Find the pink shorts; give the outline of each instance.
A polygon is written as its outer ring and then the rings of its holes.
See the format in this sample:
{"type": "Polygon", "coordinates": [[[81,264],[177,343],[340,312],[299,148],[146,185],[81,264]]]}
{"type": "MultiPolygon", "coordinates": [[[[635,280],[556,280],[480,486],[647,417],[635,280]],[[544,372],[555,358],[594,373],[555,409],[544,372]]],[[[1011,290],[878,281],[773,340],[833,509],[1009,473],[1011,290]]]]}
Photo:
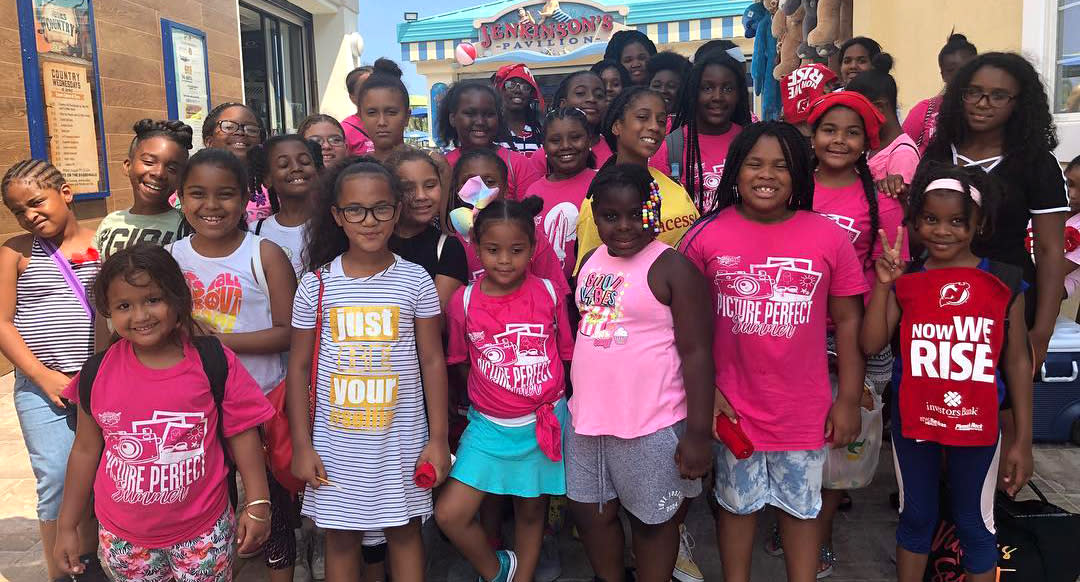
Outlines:
{"type": "Polygon", "coordinates": [[[146,548],[126,541],[102,527],[99,527],[99,541],[104,564],[111,572],[116,582],[138,581],[143,582],[224,582],[232,580],[232,568],[234,557],[235,523],[231,507],[227,507],[222,515],[209,530],[195,538],[166,548],[146,548]]]}

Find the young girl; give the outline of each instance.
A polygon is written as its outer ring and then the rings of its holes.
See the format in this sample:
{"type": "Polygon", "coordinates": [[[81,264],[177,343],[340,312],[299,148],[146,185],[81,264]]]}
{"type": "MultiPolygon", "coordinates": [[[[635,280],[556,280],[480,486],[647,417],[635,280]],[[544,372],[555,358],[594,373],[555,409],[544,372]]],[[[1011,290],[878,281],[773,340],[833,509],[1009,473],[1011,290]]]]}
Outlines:
{"type": "Polygon", "coordinates": [[[670,51],[663,51],[651,57],[646,63],[647,79],[647,86],[663,96],[669,117],[668,133],[671,128],[670,123],[678,112],[678,109],[682,102],[682,90],[685,80],[691,69],[691,64],[687,58],[677,53],[670,51]]]}
{"type": "Polygon", "coordinates": [[[166,245],[187,235],[187,228],[179,211],[169,204],[169,197],[178,190],[180,173],[184,170],[192,144],[192,129],[183,122],[142,119],[134,124],[133,130],[135,134],[123,165],[132,186],[133,204],[129,210],[118,210],[108,214],[100,223],[95,234],[95,246],[106,259],[114,252],[141,242],[150,242],[160,245],[166,245]]]}
{"type": "Polygon", "coordinates": [[[629,73],[617,60],[605,58],[592,66],[589,70],[601,77],[605,91],[606,105],[609,105],[622,90],[632,85],[629,73]]]}
{"type": "MultiPolygon", "coordinates": [[[[646,168],[649,158],[656,153],[664,137],[664,131],[667,114],[663,99],[658,93],[642,87],[633,87],[622,92],[611,105],[605,117],[603,135],[614,154],[605,165],[624,164],[635,164],[646,168]]],[[[700,215],[684,189],[657,169],[649,168],[650,173],[659,187],[659,194],[662,200],[659,241],[675,246],[700,215]]],[[[578,246],[577,255],[579,264],[584,255],[601,244],[593,218],[591,204],[583,204],[580,210],[577,229],[578,246]]]]}
{"type": "MultiPolygon", "coordinates": [[[[267,136],[254,111],[248,106],[238,103],[222,103],[210,111],[202,127],[203,144],[208,148],[221,148],[229,151],[242,161],[246,162],[248,153],[255,146],[262,143],[267,136]]],[[[264,186],[260,185],[255,186],[250,192],[246,210],[246,219],[249,223],[265,218],[273,213],[269,196],[264,186]]]]}
{"type": "Polygon", "coordinates": [[[381,161],[385,161],[396,147],[404,143],[404,133],[410,117],[409,98],[408,92],[401,80],[402,71],[394,61],[381,57],[374,63],[374,71],[357,90],[357,101],[359,105],[359,115],[374,147],[370,155],[381,161]]]}
{"type": "Polygon", "coordinates": [[[469,282],[469,268],[465,250],[459,238],[450,235],[449,224],[444,214],[443,187],[437,165],[426,152],[412,147],[403,147],[392,155],[386,165],[401,183],[403,194],[402,212],[389,243],[391,250],[403,258],[423,267],[434,282],[440,301],[443,310],[456,290],[469,282]]]}
{"type": "Polygon", "coordinates": [[[547,116],[545,122],[546,130],[544,148],[550,155],[546,156],[548,169],[547,177],[534,183],[529,189],[528,194],[540,197],[544,202],[544,210],[537,218],[561,265],[567,280],[572,276],[575,262],[576,229],[580,207],[585,198],[589,186],[596,172],[589,167],[595,165],[594,156],[590,150],[592,138],[588,119],[580,109],[562,108],[553,110],[547,116]]]}
{"type": "Polygon", "coordinates": [[[887,53],[881,53],[872,59],[872,69],[859,74],[845,89],[860,94],[872,102],[884,119],[877,136],[879,146],[869,151],[867,163],[877,188],[895,198],[902,199],[915,174],[920,158],[920,153],[914,141],[904,131],[897,116],[897,88],[895,80],[889,72],[893,64],[892,57],[887,53]]]}
{"type": "Polygon", "coordinates": [[[304,119],[299,126],[297,132],[303,139],[316,142],[320,147],[321,151],[322,165],[324,169],[338,167],[345,162],[349,153],[344,127],[334,117],[323,114],[313,114],[304,119]]]}
{"type": "Polygon", "coordinates": [[[629,74],[632,85],[644,87],[647,83],[647,75],[646,64],[649,58],[658,53],[656,47],[648,36],[638,30],[621,30],[612,35],[605,50],[604,58],[616,61],[626,68],[629,74]]]}
{"type": "Polygon", "coordinates": [[[80,393],[78,375],[64,394],[78,403],[78,426],[69,461],[54,556],[68,575],[81,575],[78,521],[91,504],[101,524],[99,534],[102,555],[116,581],[169,580],[219,581],[231,577],[236,542],[241,553],[259,548],[267,539],[272,506],[265,478],[264,458],[256,426],[273,416],[273,409],[231,349],[224,348],[224,395],[218,403],[192,339],[195,332],[191,295],[180,268],[165,249],[146,243],[116,252],[103,266],[92,291],[97,311],[110,319],[119,338],[104,354],[85,400],[80,393]],[[247,502],[236,517],[227,497],[225,447],[243,480],[247,502]]]}
{"type": "Polygon", "coordinates": [[[750,457],[738,461],[726,447],[717,450],[715,495],[720,506],[716,532],[726,581],[748,582],[757,512],[767,504],[777,506],[789,581],[813,582],[819,566],[818,526],[814,520],[821,508],[821,483],[827,443],[844,447],[858,435],[860,426],[858,407],[862,392],[863,358],[858,343],[862,296],[868,289],[849,237],[830,220],[812,211],[814,185],[811,163],[801,135],[792,125],[765,121],[747,127],[731,144],[715,208],[687,233],[681,250],[710,281],[711,304],[715,305],[714,350],[718,407],[738,422],[756,450],[750,457]],[[832,399],[826,359],[826,319],[834,324],[839,365],[839,397],[832,399]],[[775,366],[776,362],[799,362],[798,366],[775,366]]]}
{"type": "MultiPolygon", "coordinates": [[[[94,232],[80,225],[71,207],[73,192],[58,169],[46,161],[29,159],[15,163],[4,175],[0,186],[3,202],[27,234],[12,236],[0,248],[0,353],[15,367],[14,405],[37,484],[37,514],[49,580],[66,579],[60,561],[52,559],[68,455],[74,440],[71,404],[60,397],[64,389],[94,349],[94,315],[86,293],[100,267],[98,253],[92,248],[94,232]]],[[[96,553],[96,530],[87,513],[74,518],[81,533],[70,549],[71,555],[87,564],[88,579],[105,581],[96,553]]]]}
{"type": "Polygon", "coordinates": [[[360,568],[358,551],[365,531],[382,531],[387,539],[390,566],[396,580],[418,582],[424,579],[425,563],[420,520],[432,514],[431,492],[414,484],[413,474],[430,463],[437,485],[448,473],[446,374],[441,342],[438,294],[424,269],[393,254],[387,246],[401,208],[401,190],[397,178],[372,158],[361,158],[330,177],[316,206],[308,249],[308,271],[301,279],[293,306],[293,327],[287,384],[287,405],[293,441],[293,474],[310,484],[303,498],[303,514],[326,530],[326,578],[328,582],[353,580],[360,568]],[[309,382],[314,392],[314,426],[309,418],[309,382]]]}
{"type": "Polygon", "coordinates": [[[1058,144],[1045,90],[1034,67],[1020,55],[1009,53],[986,53],[979,56],[959,70],[944,94],[936,133],[923,160],[978,167],[1001,180],[1004,186],[1004,203],[993,224],[996,235],[991,239],[979,239],[977,248],[984,257],[1020,267],[1029,286],[1025,299],[1025,316],[1037,366],[1043,362],[1060,305],[1063,276],[1064,223],[1069,207],[1060,166],[1052,153],[1058,144]],[[1025,244],[1029,220],[1033,225],[1035,263],[1025,244]]]}
{"type": "MultiPolygon", "coordinates": [[[[295,292],[296,276],[285,253],[274,243],[241,229],[248,190],[245,170],[240,160],[226,150],[208,148],[193,155],[181,180],[180,198],[183,212],[195,234],[171,245],[170,252],[183,271],[193,302],[192,314],[201,331],[214,335],[233,352],[265,395],[277,387],[286,376],[280,353],[288,351],[290,334],[288,326],[292,298],[295,292]]],[[[273,582],[289,582],[296,556],[295,539],[290,522],[294,513],[292,496],[268,474],[270,493],[273,503],[271,537],[263,551],[273,582]]],[[[257,147],[249,153],[250,162],[263,155],[257,147]]],[[[272,150],[284,150],[279,145],[272,150]]],[[[299,189],[301,184],[289,185],[299,189]]]]}
{"type": "MultiPolygon", "coordinates": [[[[591,136],[590,147],[595,160],[594,168],[603,165],[613,153],[600,132],[604,117],[608,107],[603,87],[603,83],[598,74],[588,71],[577,71],[566,76],[557,88],[553,99],[554,109],[567,108],[579,109],[585,115],[591,136]]],[[[531,166],[542,176],[549,172],[546,151],[542,146],[530,159],[531,166]]]]}
{"type": "MultiPolygon", "coordinates": [[[[921,101],[910,110],[903,124],[903,129],[915,142],[921,155],[925,152],[936,130],[937,120],[942,104],[942,93],[921,101]]],[[[977,56],[979,50],[961,33],[952,33],[938,55],[938,61],[941,78],[945,86],[950,83],[958,70],[977,56]]]]}
{"type": "MultiPolygon", "coordinates": [[[[454,221],[450,215],[455,210],[473,204],[463,199],[462,193],[473,192],[464,196],[472,200],[476,194],[483,198],[480,207],[472,207],[472,217],[486,204],[498,198],[505,198],[502,194],[507,187],[508,170],[502,159],[491,150],[479,149],[470,151],[462,155],[454,169],[449,190],[456,194],[448,198],[446,205],[449,227],[464,246],[469,266],[470,282],[477,280],[483,273],[483,265],[480,259],[480,251],[470,233],[471,228],[470,219],[454,221]],[[485,188],[483,192],[477,192],[477,183],[473,178],[479,178],[485,188]]],[[[544,233],[542,225],[538,224],[535,248],[530,261],[530,272],[553,283],[560,296],[564,296],[570,292],[554,249],[544,233]]],[[[458,210],[459,218],[463,211],[458,210]]]]}
{"type": "Polygon", "coordinates": [[[603,168],[589,188],[595,223],[603,244],[584,257],[574,297],[581,315],[571,374],[575,391],[570,401],[572,424],[567,431],[567,493],[571,500],[570,507],[598,580],[623,579],[623,530],[618,514],[621,505],[630,517],[638,580],[663,582],[672,578],[680,543],[680,507],[702,491],[700,479],[711,465],[711,426],[713,406],[713,369],[708,301],[702,292],[706,282],[692,264],[666,244],[655,240],[662,204],[657,198],[657,186],[646,167],[623,164],[603,168]]]}
{"type": "Polygon", "coordinates": [[[477,80],[466,80],[453,84],[448,91],[439,112],[440,119],[439,126],[440,140],[457,148],[446,155],[446,161],[454,168],[464,153],[478,149],[493,151],[504,162],[508,169],[507,189],[502,193],[508,200],[523,197],[529,186],[543,175],[530,164],[529,159],[523,154],[500,147],[495,144],[496,137],[504,132],[505,124],[498,95],[489,83],[477,80]]]}
{"type": "Polygon", "coordinates": [[[716,190],[723,172],[724,164],[730,144],[742,129],[751,122],[749,98],[743,66],[724,52],[705,53],[695,64],[689,75],[675,121],[676,130],[665,139],[655,155],[650,158],[650,164],[684,186],[699,211],[705,212],[712,208],[716,190]]]}
{"type": "Polygon", "coordinates": [[[486,581],[532,580],[539,557],[549,495],[564,495],[566,482],[562,456],[562,428],[567,420],[564,367],[573,354],[573,343],[564,296],[558,295],[552,282],[528,273],[529,260],[535,247],[534,217],[543,204],[538,198],[530,197],[521,202],[497,200],[479,212],[472,230],[485,271],[478,281],[456,292],[448,309],[448,364],[463,364],[467,371],[469,397],[472,405],[447,487],[441,494],[435,515],[440,527],[486,581]],[[507,495],[513,498],[515,513],[515,551],[491,549],[483,529],[475,518],[486,495],[507,495]]]}
{"type": "Polygon", "coordinates": [[[518,63],[501,67],[494,76],[494,86],[501,94],[507,134],[498,146],[523,153],[530,157],[543,144],[543,127],[537,113],[546,110],[543,96],[532,74],[526,65],[518,63]]]}
{"type": "Polygon", "coordinates": [[[357,108],[357,112],[345,118],[342,123],[346,138],[348,153],[355,156],[366,155],[374,150],[374,145],[365,131],[363,123],[359,114],[359,106],[358,91],[374,71],[374,66],[360,66],[352,70],[346,77],[346,87],[353,105],[357,108]]]}
{"type": "Polygon", "coordinates": [[[891,426],[898,484],[902,489],[897,541],[897,572],[900,582],[922,581],[938,517],[938,494],[943,455],[947,462],[946,479],[967,578],[973,582],[994,581],[998,555],[991,508],[1001,459],[1008,494],[1015,495],[1032,475],[1032,365],[1024,320],[1023,282],[1019,268],[975,255],[972,245],[974,237],[990,237],[1001,199],[994,184],[977,170],[929,164],[916,176],[906,213],[910,228],[929,251],[926,260],[907,269],[900,252],[905,230],[897,227],[894,242],[886,241],[887,230],[880,231],[884,253],[875,264],[877,279],[862,327],[861,340],[864,351],[874,354],[887,344],[899,328],[899,367],[895,376],[891,426]],[[1011,445],[1005,447],[999,439],[997,409],[1007,389],[1011,396],[1016,428],[1011,445]],[[937,353],[944,335],[922,335],[930,327],[955,338],[951,352],[937,353]]]}
{"type": "Polygon", "coordinates": [[[326,152],[315,141],[306,139],[297,134],[287,134],[270,137],[264,145],[256,146],[249,155],[253,183],[265,184],[269,195],[277,209],[276,213],[250,226],[254,234],[273,242],[284,252],[290,263],[297,280],[304,271],[306,262],[302,256],[306,245],[306,230],[320,185],[319,175],[324,159],[320,154],[326,152]]]}
{"type": "Polygon", "coordinates": [[[840,63],[839,76],[840,82],[844,87],[859,74],[870,69],[872,59],[882,52],[882,48],[878,42],[868,37],[857,36],[844,42],[839,49],[839,57],[840,63]]]}

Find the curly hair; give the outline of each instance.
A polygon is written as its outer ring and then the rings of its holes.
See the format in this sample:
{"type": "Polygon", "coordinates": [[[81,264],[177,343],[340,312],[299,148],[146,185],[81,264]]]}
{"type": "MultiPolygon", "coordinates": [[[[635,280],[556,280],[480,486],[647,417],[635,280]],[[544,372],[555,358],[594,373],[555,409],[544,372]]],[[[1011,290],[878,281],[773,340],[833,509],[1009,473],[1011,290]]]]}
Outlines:
{"type": "Polygon", "coordinates": [[[283,143],[294,142],[299,143],[307,149],[317,172],[321,172],[324,168],[321,147],[317,142],[303,138],[300,134],[285,134],[272,136],[265,142],[252,148],[247,156],[250,192],[256,192],[261,185],[266,185],[267,191],[272,213],[276,214],[280,209],[280,200],[274,188],[266,183],[270,169],[270,159],[272,150],[283,143]]]}
{"type": "Polygon", "coordinates": [[[945,91],[937,121],[936,133],[929,143],[924,158],[943,162],[952,160],[951,146],[964,144],[969,136],[962,94],[978,71],[986,66],[1004,71],[1014,79],[1020,89],[1014,100],[1014,108],[1003,129],[1002,169],[1015,172],[1026,179],[1029,172],[1038,167],[1037,161],[1056,149],[1058,141],[1047,94],[1036,70],[1028,60],[1016,53],[992,52],[979,55],[960,69],[945,91]]]}
{"type": "Polygon", "coordinates": [[[912,226],[916,224],[928,198],[927,186],[936,179],[953,179],[959,181],[965,189],[963,218],[966,224],[975,212],[980,212],[979,231],[976,238],[977,242],[989,241],[993,235],[993,227],[997,220],[1003,201],[1003,194],[998,180],[994,179],[979,168],[967,167],[960,167],[947,163],[930,161],[920,165],[912,181],[905,216],[905,223],[912,226]],[[973,187],[980,192],[980,200],[977,204],[970,194],[973,187]]]}
{"type": "Polygon", "coordinates": [[[90,291],[90,295],[98,313],[106,318],[111,316],[108,297],[108,289],[116,279],[121,278],[130,285],[142,287],[151,283],[156,284],[161,291],[164,302],[177,314],[178,326],[171,339],[179,340],[177,333],[182,332],[191,337],[195,332],[196,327],[193,315],[192,295],[182,270],[173,256],[160,245],[148,242],[141,242],[130,247],[116,251],[103,263],[90,291]],[[145,275],[149,278],[149,282],[143,282],[141,275],[145,275]]]}

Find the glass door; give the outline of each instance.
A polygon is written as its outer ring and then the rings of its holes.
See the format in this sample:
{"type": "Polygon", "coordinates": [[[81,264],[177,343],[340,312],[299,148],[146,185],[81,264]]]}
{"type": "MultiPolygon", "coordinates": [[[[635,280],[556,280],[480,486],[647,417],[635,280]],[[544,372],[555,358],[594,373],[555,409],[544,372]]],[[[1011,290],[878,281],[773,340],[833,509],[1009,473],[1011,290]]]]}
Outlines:
{"type": "Polygon", "coordinates": [[[270,134],[295,132],[298,125],[311,109],[311,79],[312,71],[309,46],[310,16],[306,18],[269,6],[239,3],[245,101],[256,113],[270,134]]]}

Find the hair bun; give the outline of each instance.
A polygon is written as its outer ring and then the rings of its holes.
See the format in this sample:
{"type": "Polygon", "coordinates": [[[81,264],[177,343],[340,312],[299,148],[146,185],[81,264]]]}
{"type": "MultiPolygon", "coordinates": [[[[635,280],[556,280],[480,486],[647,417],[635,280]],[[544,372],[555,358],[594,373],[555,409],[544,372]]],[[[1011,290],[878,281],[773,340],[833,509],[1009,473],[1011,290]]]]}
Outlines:
{"type": "Polygon", "coordinates": [[[951,33],[947,40],[947,44],[965,44],[969,42],[968,38],[964,34],[960,33],[951,33]]]}
{"type": "Polygon", "coordinates": [[[141,138],[146,134],[160,129],[159,122],[149,118],[144,118],[135,122],[132,127],[133,131],[137,138],[141,138]]]}
{"type": "Polygon", "coordinates": [[[379,57],[374,63],[373,68],[374,72],[388,74],[400,79],[404,75],[398,64],[392,60],[384,57],[379,57]]]}
{"type": "Polygon", "coordinates": [[[519,201],[519,202],[525,211],[535,218],[543,210],[544,204],[543,198],[535,195],[529,195],[519,201]]]}
{"type": "Polygon", "coordinates": [[[887,74],[891,71],[894,65],[894,61],[892,57],[889,53],[883,52],[874,56],[871,60],[871,65],[874,70],[887,74]]]}

